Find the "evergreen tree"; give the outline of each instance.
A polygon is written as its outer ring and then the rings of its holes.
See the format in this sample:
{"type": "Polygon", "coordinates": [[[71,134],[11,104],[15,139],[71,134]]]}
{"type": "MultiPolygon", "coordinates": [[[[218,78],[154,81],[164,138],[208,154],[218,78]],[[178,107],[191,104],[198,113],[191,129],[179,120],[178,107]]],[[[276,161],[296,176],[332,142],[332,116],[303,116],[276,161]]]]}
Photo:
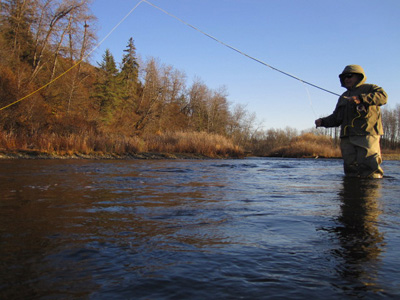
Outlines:
{"type": "Polygon", "coordinates": [[[119,78],[119,72],[116,66],[115,59],[108,48],[104,53],[102,62],[99,63],[100,71],[98,82],[96,84],[95,90],[96,92],[95,97],[98,101],[99,106],[100,110],[103,114],[105,122],[109,123],[112,119],[115,111],[121,103],[121,97],[122,93],[121,86],[119,78]]]}
{"type": "Polygon", "coordinates": [[[127,47],[124,51],[125,53],[122,58],[122,64],[121,71],[120,75],[123,81],[124,86],[129,89],[136,88],[138,83],[138,73],[139,65],[137,61],[136,54],[136,49],[134,45],[133,38],[130,38],[127,47]]]}
{"type": "Polygon", "coordinates": [[[129,106],[135,106],[137,95],[139,83],[138,77],[139,65],[137,61],[136,54],[136,49],[134,45],[133,38],[130,38],[127,46],[124,51],[125,53],[122,58],[121,71],[119,75],[121,82],[123,95],[122,95],[124,102],[122,109],[124,109],[129,106]]]}
{"type": "Polygon", "coordinates": [[[116,66],[115,60],[112,54],[109,49],[106,49],[105,54],[102,56],[103,60],[103,61],[99,63],[100,69],[104,71],[106,76],[108,75],[112,77],[116,77],[118,74],[118,70],[116,66]]]}

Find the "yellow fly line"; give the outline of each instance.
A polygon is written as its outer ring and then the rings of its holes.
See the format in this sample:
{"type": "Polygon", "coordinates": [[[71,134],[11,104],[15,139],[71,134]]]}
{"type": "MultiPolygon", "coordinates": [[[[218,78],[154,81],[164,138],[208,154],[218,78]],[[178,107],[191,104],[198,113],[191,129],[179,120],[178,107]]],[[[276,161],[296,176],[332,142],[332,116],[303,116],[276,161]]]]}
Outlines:
{"type": "Polygon", "coordinates": [[[311,83],[304,80],[296,76],[281,70],[270,65],[254,57],[249,55],[242,51],[230,45],[225,43],[209,34],[186,22],[172,14],[157,6],[146,0],[141,0],[130,10],[126,16],[122,18],[120,22],[95,46],[85,57],[67,70],[42,87],[18,100],[5,106],[0,109],[0,111],[9,107],[19,102],[28,98],[51,84],[80,64],[80,63],[90,55],[105,41],[134,10],[143,2],[144,2],[153,7],[174,18],[180,22],[186,25],[208,37],[232,50],[250,59],[270,68],[275,71],[279,72],[287,76],[302,82],[305,86],[308,85],[326,92],[337,96],[341,96],[338,94],[333,92],[311,83]]]}
{"type": "Polygon", "coordinates": [[[0,111],[5,109],[22,101],[26,99],[35,94],[41,90],[45,88],[54,82],[80,64],[83,60],[80,60],[80,61],[58,76],[51,81],[44,85],[38,89],[23,97],[1,108],[0,107],[0,111]]]}
{"type": "Polygon", "coordinates": [[[144,0],[142,0],[134,6],[119,22],[118,24],[114,26],[114,27],[91,51],[75,64],[65,71],[46,84],[36,90],[25,96],[5,106],[0,108],[0,112],[1,111],[22,101],[28,98],[42,90],[53,83],[66,74],[76,67],[80,64],[96,50],[113,32],[122,24],[125,20],[144,0]]]}

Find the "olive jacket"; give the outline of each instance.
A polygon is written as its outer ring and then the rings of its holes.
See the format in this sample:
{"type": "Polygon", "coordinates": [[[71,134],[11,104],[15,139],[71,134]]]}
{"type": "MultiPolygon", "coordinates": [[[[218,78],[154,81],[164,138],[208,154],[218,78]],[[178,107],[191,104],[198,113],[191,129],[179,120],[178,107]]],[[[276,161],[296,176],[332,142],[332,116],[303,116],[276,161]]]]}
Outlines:
{"type": "Polygon", "coordinates": [[[343,93],[338,100],[336,107],[332,114],[322,119],[322,126],[327,127],[334,127],[341,126],[340,136],[343,137],[352,136],[379,135],[383,135],[382,117],[381,115],[380,106],[387,104],[387,94],[382,88],[376,85],[365,83],[366,77],[363,69],[357,65],[348,65],[339,76],[342,86],[344,86],[343,79],[344,81],[343,75],[347,73],[354,73],[363,75],[361,81],[352,88],[343,93]],[[352,97],[357,96],[361,102],[359,105],[356,104],[347,97],[352,97]]]}

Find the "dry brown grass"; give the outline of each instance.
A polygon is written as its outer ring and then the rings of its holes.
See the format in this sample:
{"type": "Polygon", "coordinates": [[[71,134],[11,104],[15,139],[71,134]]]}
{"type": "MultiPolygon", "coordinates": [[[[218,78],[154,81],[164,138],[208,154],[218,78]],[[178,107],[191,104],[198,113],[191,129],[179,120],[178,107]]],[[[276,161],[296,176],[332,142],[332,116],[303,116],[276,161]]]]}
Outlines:
{"type": "Polygon", "coordinates": [[[21,136],[10,133],[0,132],[0,151],[4,153],[21,152],[37,152],[57,156],[87,155],[88,156],[114,155],[118,156],[125,155],[131,155],[148,152],[152,152],[172,154],[187,154],[200,155],[210,157],[239,157],[243,156],[243,150],[224,137],[219,135],[193,132],[188,133],[184,132],[168,133],[150,136],[142,139],[137,137],[129,137],[109,134],[97,135],[88,133],[86,134],[71,134],[64,136],[54,134],[50,134],[29,136],[21,136]]]}
{"type": "Polygon", "coordinates": [[[400,160],[400,149],[394,150],[390,150],[384,149],[383,148],[382,153],[383,160],[400,160]]]}
{"type": "Polygon", "coordinates": [[[198,154],[210,157],[242,157],[244,153],[241,148],[233,144],[233,142],[223,136],[215,134],[210,134],[203,132],[173,132],[169,133],[165,133],[151,136],[145,139],[149,152],[172,153],[181,153],[198,154]]]}
{"type": "Polygon", "coordinates": [[[124,154],[141,152],[146,150],[144,143],[141,139],[134,137],[123,137],[110,135],[72,134],[65,136],[60,136],[55,134],[51,134],[28,136],[23,136],[2,132],[0,135],[0,149],[4,152],[35,151],[49,154],[62,155],[67,155],[82,154],[86,155],[99,154],[124,154]]]}
{"type": "Polygon", "coordinates": [[[294,157],[298,158],[305,157],[318,157],[333,158],[337,158],[341,157],[341,153],[339,147],[334,147],[331,138],[326,136],[318,136],[311,133],[307,133],[295,138],[290,142],[289,146],[281,147],[273,150],[271,154],[272,156],[289,157],[294,157]]]}
{"type": "MultiPolygon", "coordinates": [[[[244,157],[244,150],[225,137],[220,135],[201,132],[178,132],[162,133],[142,138],[111,134],[96,134],[89,132],[80,134],[74,133],[62,136],[53,133],[33,136],[14,134],[0,131],[0,152],[4,158],[9,154],[22,153],[34,156],[38,154],[43,154],[55,157],[59,156],[116,157],[130,156],[143,157],[139,154],[147,153],[152,154],[158,153],[162,156],[153,155],[149,157],[171,157],[188,154],[188,157],[203,156],[217,158],[244,157]]],[[[340,148],[333,146],[332,139],[326,136],[307,133],[292,139],[288,146],[276,148],[268,154],[268,156],[289,157],[316,157],[341,158],[340,148]]],[[[383,149],[383,160],[400,160],[400,151],[383,149]]]]}

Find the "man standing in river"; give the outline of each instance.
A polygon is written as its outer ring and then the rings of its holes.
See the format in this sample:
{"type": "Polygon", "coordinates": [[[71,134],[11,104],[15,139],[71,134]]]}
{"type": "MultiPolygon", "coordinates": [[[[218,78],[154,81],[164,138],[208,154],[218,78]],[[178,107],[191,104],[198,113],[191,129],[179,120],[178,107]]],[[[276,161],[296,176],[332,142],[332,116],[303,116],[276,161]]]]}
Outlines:
{"type": "Polygon", "coordinates": [[[383,129],[381,117],[380,106],[387,104],[387,94],[382,88],[376,85],[365,83],[366,77],[363,68],[358,65],[348,65],[339,76],[341,85],[348,90],[342,94],[338,101],[334,112],[330,115],[324,118],[317,119],[315,122],[316,127],[334,127],[341,126],[341,130],[340,134],[341,140],[341,150],[344,163],[344,171],[346,176],[369,178],[383,178],[383,171],[380,165],[382,161],[380,147],[380,137],[383,133],[383,129]]]}

